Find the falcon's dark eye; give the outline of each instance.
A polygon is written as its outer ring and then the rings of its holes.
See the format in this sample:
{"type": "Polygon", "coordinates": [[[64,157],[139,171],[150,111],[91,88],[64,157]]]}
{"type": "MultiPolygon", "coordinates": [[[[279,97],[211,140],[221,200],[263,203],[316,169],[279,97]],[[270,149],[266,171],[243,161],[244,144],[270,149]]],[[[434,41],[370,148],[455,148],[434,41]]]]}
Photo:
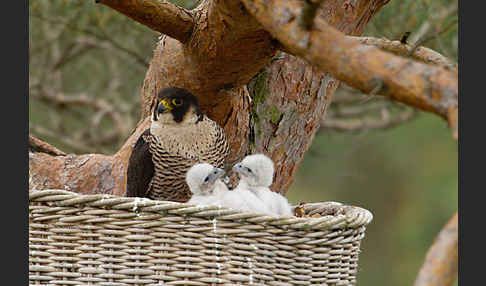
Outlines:
{"type": "Polygon", "coordinates": [[[183,101],[183,100],[179,98],[175,98],[171,100],[173,101],[172,102],[174,106],[178,106],[182,105],[183,101]]]}

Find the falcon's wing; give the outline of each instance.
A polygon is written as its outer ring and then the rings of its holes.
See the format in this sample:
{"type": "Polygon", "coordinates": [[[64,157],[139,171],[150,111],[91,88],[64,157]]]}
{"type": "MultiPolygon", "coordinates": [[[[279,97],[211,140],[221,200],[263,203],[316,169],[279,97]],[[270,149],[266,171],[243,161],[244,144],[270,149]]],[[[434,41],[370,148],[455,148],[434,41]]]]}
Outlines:
{"type": "Polygon", "coordinates": [[[138,139],[133,149],[129,159],[127,170],[127,188],[126,197],[145,197],[150,182],[154,174],[154,164],[152,160],[152,155],[149,150],[149,143],[144,140],[144,137],[150,134],[150,129],[146,129],[141,135],[138,139]]]}

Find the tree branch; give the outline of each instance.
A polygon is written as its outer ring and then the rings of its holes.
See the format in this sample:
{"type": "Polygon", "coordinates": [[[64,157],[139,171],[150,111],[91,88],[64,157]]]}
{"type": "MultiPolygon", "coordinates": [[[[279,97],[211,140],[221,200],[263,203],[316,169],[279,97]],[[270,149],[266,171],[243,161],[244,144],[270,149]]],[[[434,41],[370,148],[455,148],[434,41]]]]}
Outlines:
{"type": "Polygon", "coordinates": [[[335,117],[335,116],[344,117],[352,117],[361,116],[365,114],[373,111],[380,110],[386,108],[389,103],[385,101],[379,102],[373,102],[369,104],[354,104],[350,106],[343,106],[338,103],[336,107],[335,101],[333,101],[333,106],[331,106],[331,110],[328,111],[328,115],[326,118],[330,116],[335,117]]]}
{"type": "Polygon", "coordinates": [[[429,64],[434,64],[440,66],[457,73],[457,63],[453,62],[439,53],[433,50],[426,47],[421,46],[416,48],[413,46],[407,44],[403,44],[399,41],[391,41],[387,39],[382,39],[371,37],[348,37],[358,41],[362,44],[375,46],[385,51],[392,53],[396,55],[405,56],[410,56],[416,60],[429,64]]]}
{"type": "Polygon", "coordinates": [[[416,279],[414,286],[450,286],[456,281],[458,270],[458,214],[457,211],[440,232],[436,238],[433,244],[428,251],[423,265],[416,279]]]}
{"type": "Polygon", "coordinates": [[[321,120],[320,131],[323,129],[330,129],[338,131],[355,132],[364,131],[372,129],[387,129],[392,128],[404,122],[408,121],[413,118],[416,113],[416,109],[408,109],[401,112],[394,116],[391,116],[385,108],[380,119],[373,118],[345,119],[328,118],[321,120]]]}
{"type": "MultiPolygon", "coordinates": [[[[78,140],[75,140],[66,136],[59,134],[61,132],[55,132],[51,130],[38,125],[29,125],[29,132],[30,134],[34,133],[43,137],[45,136],[53,138],[56,138],[59,142],[72,149],[76,152],[85,153],[92,153],[96,151],[94,148],[87,146],[78,140]]],[[[50,152],[45,152],[41,149],[30,148],[31,151],[36,152],[40,152],[52,155],[58,156],[57,154],[53,154],[50,152]]]]}
{"type": "Polygon", "coordinates": [[[264,0],[242,0],[249,12],[276,38],[292,53],[305,59],[323,71],[328,71],[336,78],[365,93],[369,93],[378,86],[383,85],[376,93],[425,111],[432,112],[448,120],[453,132],[453,137],[457,139],[458,74],[440,67],[431,66],[384,52],[375,47],[363,45],[357,41],[349,38],[328,24],[322,18],[316,18],[314,22],[314,29],[310,31],[303,30],[295,20],[302,11],[301,1],[264,0]]]}
{"type": "Polygon", "coordinates": [[[185,45],[169,37],[162,37],[156,48],[142,88],[142,120],[149,115],[149,108],[154,96],[160,89],[171,86],[183,87],[191,91],[198,97],[201,109],[205,113],[212,119],[222,124],[227,117],[231,108],[231,98],[226,91],[243,86],[270,61],[277,51],[273,39],[269,33],[265,31],[255,18],[247,12],[238,0],[205,0],[193,11],[195,22],[191,38],[185,45]]]}
{"type": "Polygon", "coordinates": [[[121,0],[97,0],[97,2],[112,8],[140,23],[154,30],[178,40],[183,43],[189,39],[193,30],[194,22],[191,12],[186,10],[183,8],[164,0],[139,0],[135,1],[121,0]]]}
{"type": "Polygon", "coordinates": [[[62,151],[51,145],[31,135],[29,135],[29,151],[34,152],[40,152],[49,154],[55,156],[64,156],[67,154],[62,151]]]}

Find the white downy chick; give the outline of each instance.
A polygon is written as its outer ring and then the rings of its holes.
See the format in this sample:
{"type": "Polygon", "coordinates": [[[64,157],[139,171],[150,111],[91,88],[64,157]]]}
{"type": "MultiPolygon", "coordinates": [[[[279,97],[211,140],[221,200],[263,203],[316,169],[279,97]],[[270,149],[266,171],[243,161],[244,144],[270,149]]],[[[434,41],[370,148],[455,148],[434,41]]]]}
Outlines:
{"type": "Polygon", "coordinates": [[[220,179],[224,174],[224,170],[213,166],[207,163],[198,163],[191,167],[186,174],[186,183],[188,184],[189,188],[193,195],[187,203],[199,205],[219,205],[223,206],[221,202],[222,200],[222,195],[228,191],[227,187],[220,179]]]}
{"type": "Polygon", "coordinates": [[[219,179],[224,175],[224,170],[215,167],[207,163],[201,163],[195,165],[189,169],[186,175],[186,181],[190,190],[193,194],[191,199],[186,203],[198,205],[214,205],[243,211],[258,212],[269,212],[265,205],[252,193],[247,190],[241,191],[229,191],[226,185],[219,179]]]}
{"type": "Polygon", "coordinates": [[[263,154],[253,154],[245,157],[240,163],[236,164],[233,168],[240,176],[240,181],[236,189],[239,190],[249,190],[258,197],[273,214],[287,216],[291,216],[293,215],[291,206],[286,198],[276,192],[272,192],[269,188],[273,181],[274,169],[274,165],[272,160],[263,154]]]}
{"type": "Polygon", "coordinates": [[[256,195],[247,189],[236,188],[231,191],[226,192],[222,195],[221,204],[223,206],[243,211],[261,213],[271,214],[269,209],[256,195]]]}

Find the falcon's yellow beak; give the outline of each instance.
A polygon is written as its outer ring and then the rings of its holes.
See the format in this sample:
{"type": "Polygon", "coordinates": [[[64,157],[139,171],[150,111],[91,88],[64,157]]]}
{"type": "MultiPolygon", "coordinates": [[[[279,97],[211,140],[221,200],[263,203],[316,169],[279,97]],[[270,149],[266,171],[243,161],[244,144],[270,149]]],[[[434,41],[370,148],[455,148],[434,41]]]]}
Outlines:
{"type": "Polygon", "coordinates": [[[173,107],[165,100],[160,100],[157,107],[157,111],[160,115],[160,113],[164,113],[172,110],[173,107]]]}

